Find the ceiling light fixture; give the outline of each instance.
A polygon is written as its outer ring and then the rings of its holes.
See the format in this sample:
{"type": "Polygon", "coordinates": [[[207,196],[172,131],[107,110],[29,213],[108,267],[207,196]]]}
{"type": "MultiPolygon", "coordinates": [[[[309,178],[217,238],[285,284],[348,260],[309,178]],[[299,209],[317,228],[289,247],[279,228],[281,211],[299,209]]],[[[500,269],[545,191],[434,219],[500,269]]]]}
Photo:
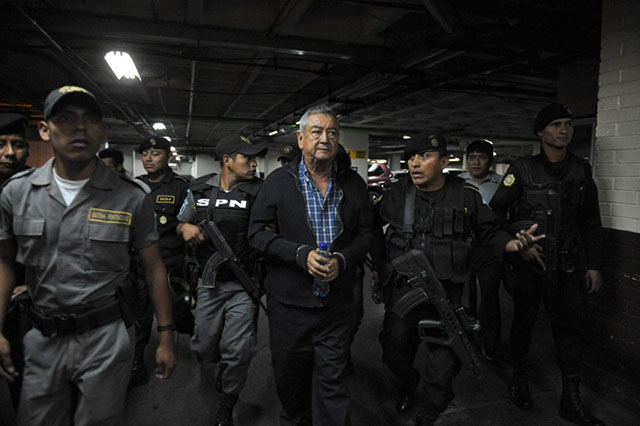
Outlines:
{"type": "Polygon", "coordinates": [[[157,123],[153,123],[152,128],[157,131],[164,130],[166,130],[166,126],[164,123],[160,122],[155,122],[157,123]]]}
{"type": "Polygon", "coordinates": [[[268,136],[273,136],[277,134],[278,134],[278,130],[275,130],[270,132],[269,131],[268,136]]]}
{"type": "Polygon", "coordinates": [[[141,81],[141,78],[135,65],[131,57],[127,52],[117,51],[109,51],[104,58],[118,79],[119,81],[123,78],[132,80],[136,78],[141,81]]]}
{"type": "Polygon", "coordinates": [[[407,135],[403,135],[405,136],[401,137],[405,140],[411,139],[411,136],[407,135]]]}
{"type": "Polygon", "coordinates": [[[173,141],[172,140],[169,136],[164,136],[165,139],[169,142],[173,141]]]}

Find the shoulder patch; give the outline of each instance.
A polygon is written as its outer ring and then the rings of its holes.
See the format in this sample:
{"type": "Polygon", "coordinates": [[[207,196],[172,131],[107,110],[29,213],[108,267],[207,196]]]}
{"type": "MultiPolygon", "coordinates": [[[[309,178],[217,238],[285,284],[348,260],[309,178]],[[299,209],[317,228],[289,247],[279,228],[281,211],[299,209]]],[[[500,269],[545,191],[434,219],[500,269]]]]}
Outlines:
{"type": "Polygon", "coordinates": [[[121,177],[124,180],[134,184],[141,188],[146,194],[150,193],[151,191],[148,185],[142,181],[138,179],[125,174],[122,174],[118,173],[117,175],[121,177]]]}
{"type": "Polygon", "coordinates": [[[505,176],[502,182],[503,185],[507,187],[508,187],[512,186],[516,179],[515,178],[514,174],[510,173],[509,174],[505,176]]]}

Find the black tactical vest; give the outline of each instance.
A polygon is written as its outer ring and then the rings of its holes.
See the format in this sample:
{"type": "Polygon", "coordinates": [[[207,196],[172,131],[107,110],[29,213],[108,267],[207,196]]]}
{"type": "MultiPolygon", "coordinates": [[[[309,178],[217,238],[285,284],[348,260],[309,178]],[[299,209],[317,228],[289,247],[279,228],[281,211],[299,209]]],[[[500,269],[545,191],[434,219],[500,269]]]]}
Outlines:
{"type": "MultiPolygon", "coordinates": [[[[254,261],[257,256],[255,251],[248,246],[248,227],[251,209],[263,181],[258,179],[238,184],[232,191],[226,193],[206,182],[215,175],[210,174],[193,181],[191,188],[196,209],[196,224],[204,220],[214,220],[234,252],[246,267],[252,270],[254,261]]],[[[201,245],[195,254],[200,262],[205,262],[211,254],[211,247],[201,245]]]]}
{"type": "Polygon", "coordinates": [[[562,166],[552,174],[551,163],[545,161],[542,154],[522,159],[512,165],[518,169],[522,182],[524,193],[509,214],[512,222],[532,219],[538,209],[549,209],[551,214],[560,215],[560,232],[557,236],[560,249],[568,249],[572,246],[581,245],[577,219],[579,210],[585,201],[585,187],[589,172],[588,165],[569,152],[562,166]],[[541,194],[552,194],[558,198],[559,203],[547,205],[539,202],[541,194]]]}
{"type": "Polygon", "coordinates": [[[426,212],[426,216],[422,215],[416,204],[416,185],[410,184],[405,195],[405,213],[403,228],[389,226],[385,236],[387,243],[389,260],[396,258],[411,249],[422,250],[433,265],[439,279],[462,283],[467,280],[470,250],[472,242],[471,228],[464,204],[463,193],[465,184],[463,180],[456,178],[447,178],[446,184],[440,191],[432,207],[426,212]],[[406,212],[413,212],[412,216],[406,212]]]}

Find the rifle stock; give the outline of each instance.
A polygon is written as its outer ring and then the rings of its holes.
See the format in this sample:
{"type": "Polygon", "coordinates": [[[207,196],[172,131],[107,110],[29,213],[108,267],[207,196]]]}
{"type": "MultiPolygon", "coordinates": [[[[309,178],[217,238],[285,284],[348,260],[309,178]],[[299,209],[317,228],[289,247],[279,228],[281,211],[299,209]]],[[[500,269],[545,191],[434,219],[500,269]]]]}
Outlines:
{"type": "Polygon", "coordinates": [[[440,320],[426,319],[419,321],[419,331],[421,340],[432,343],[450,347],[455,353],[463,364],[470,368],[476,376],[480,377],[480,363],[474,351],[466,332],[479,329],[479,325],[468,318],[462,306],[454,310],[449,303],[444,289],[428,259],[422,251],[412,250],[392,261],[393,269],[404,275],[408,276],[408,284],[412,287],[411,291],[398,301],[398,310],[394,305],[393,312],[407,314],[412,308],[427,301],[435,306],[440,316],[440,320]]]}

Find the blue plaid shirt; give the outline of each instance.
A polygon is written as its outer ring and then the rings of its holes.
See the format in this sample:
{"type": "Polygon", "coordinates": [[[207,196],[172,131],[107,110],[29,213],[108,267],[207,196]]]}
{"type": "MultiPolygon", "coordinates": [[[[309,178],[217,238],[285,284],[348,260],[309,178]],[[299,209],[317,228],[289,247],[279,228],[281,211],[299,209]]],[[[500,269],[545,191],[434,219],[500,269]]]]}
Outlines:
{"type": "Polygon", "coordinates": [[[343,192],[335,184],[335,169],[330,173],[328,187],[324,198],[313,182],[304,162],[304,158],[299,162],[298,176],[301,184],[302,192],[311,226],[316,239],[317,246],[320,247],[320,243],[326,243],[328,251],[330,249],[333,242],[342,230],[342,223],[338,213],[338,208],[343,196],[343,192]]]}

